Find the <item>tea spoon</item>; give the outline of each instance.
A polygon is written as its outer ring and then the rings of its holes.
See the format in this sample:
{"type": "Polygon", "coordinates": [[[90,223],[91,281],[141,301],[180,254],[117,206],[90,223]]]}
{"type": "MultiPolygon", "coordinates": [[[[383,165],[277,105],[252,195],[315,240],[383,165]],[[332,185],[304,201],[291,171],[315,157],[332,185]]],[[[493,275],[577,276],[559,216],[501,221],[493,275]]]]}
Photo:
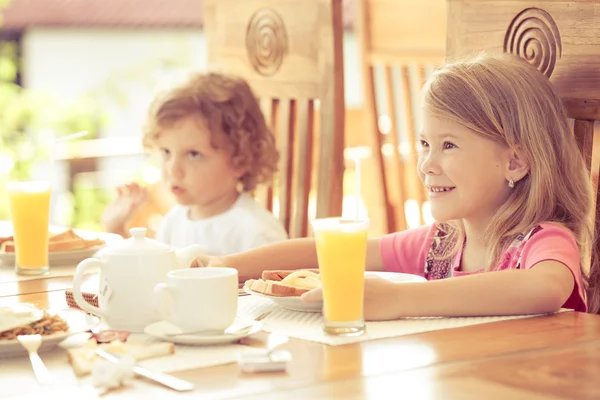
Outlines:
{"type": "Polygon", "coordinates": [[[231,328],[227,328],[225,331],[207,330],[198,331],[184,332],[165,333],[162,335],[169,337],[184,335],[200,335],[204,336],[221,335],[238,335],[244,333],[248,330],[250,330],[254,327],[260,326],[260,324],[256,324],[266,318],[272,311],[267,311],[252,319],[252,322],[241,327],[231,330],[231,328]]]}
{"type": "Polygon", "coordinates": [[[171,337],[185,335],[211,336],[216,335],[227,335],[236,336],[245,333],[251,329],[256,324],[252,323],[232,330],[229,328],[223,331],[213,330],[206,330],[198,331],[182,332],[164,333],[164,336],[171,337]]]}

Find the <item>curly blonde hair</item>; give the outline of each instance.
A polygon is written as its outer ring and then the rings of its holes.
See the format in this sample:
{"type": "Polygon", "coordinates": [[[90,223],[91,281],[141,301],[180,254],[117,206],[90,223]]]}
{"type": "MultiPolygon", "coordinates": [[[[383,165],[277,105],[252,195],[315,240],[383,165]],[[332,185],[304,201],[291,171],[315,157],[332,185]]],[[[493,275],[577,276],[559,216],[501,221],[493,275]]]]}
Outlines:
{"type": "Polygon", "coordinates": [[[248,84],[242,79],[216,73],[198,74],[193,75],[183,84],[159,94],[150,107],[147,121],[144,127],[143,143],[145,148],[153,148],[157,137],[163,129],[171,127],[179,121],[190,116],[196,116],[203,119],[212,135],[211,142],[213,147],[225,150],[230,154],[233,166],[247,171],[240,179],[244,191],[253,191],[257,185],[270,182],[277,168],[279,158],[273,134],[267,125],[255,96],[248,84]]]}

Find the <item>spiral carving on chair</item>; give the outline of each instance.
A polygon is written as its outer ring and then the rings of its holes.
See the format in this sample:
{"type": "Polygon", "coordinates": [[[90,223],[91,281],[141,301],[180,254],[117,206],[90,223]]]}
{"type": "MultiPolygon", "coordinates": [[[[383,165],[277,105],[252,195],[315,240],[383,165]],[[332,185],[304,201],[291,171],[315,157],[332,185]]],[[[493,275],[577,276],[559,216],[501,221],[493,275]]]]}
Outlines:
{"type": "Polygon", "coordinates": [[[254,13],[248,24],[246,34],[246,48],[249,60],[254,69],[259,73],[265,76],[273,75],[280,67],[287,52],[288,46],[288,39],[284,23],[279,14],[272,10],[268,9],[262,9],[254,13]]]}
{"type": "Polygon", "coordinates": [[[505,35],[504,42],[504,51],[522,57],[548,77],[550,77],[553,71],[557,60],[562,56],[562,45],[560,33],[557,24],[549,13],[544,10],[537,8],[527,8],[520,12],[511,22],[505,35]]]}

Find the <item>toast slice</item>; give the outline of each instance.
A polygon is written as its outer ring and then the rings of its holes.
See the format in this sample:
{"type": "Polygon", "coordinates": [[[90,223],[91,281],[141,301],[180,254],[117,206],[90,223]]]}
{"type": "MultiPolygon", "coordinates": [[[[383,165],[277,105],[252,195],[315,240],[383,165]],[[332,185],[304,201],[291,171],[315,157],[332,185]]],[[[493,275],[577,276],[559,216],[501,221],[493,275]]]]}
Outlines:
{"type": "Polygon", "coordinates": [[[256,292],[272,296],[285,297],[294,297],[299,296],[309,291],[311,289],[302,288],[280,283],[282,281],[264,280],[260,279],[256,280],[252,279],[246,282],[246,287],[256,292]]]}
{"type": "Polygon", "coordinates": [[[297,270],[295,271],[264,271],[261,279],[253,279],[246,281],[245,285],[251,290],[260,293],[273,296],[284,297],[292,297],[299,296],[311,290],[321,286],[318,270],[297,270]]]}
{"type": "MultiPolygon", "coordinates": [[[[85,249],[106,244],[104,240],[100,239],[85,239],[76,234],[72,229],[67,229],[69,230],[56,234],[52,234],[49,238],[48,252],[58,252],[85,249]]],[[[0,239],[0,251],[8,253],[14,253],[15,251],[14,237],[9,237],[0,239]]]]}
{"type": "Polygon", "coordinates": [[[69,229],[65,231],[60,233],[55,234],[51,234],[49,238],[49,242],[56,242],[72,240],[81,239],[72,229],[69,229]]]}
{"type": "Polygon", "coordinates": [[[14,242],[14,236],[10,236],[6,237],[0,237],[0,246],[7,242],[14,242]]]}
{"type": "Polygon", "coordinates": [[[266,270],[262,272],[261,279],[266,280],[281,281],[288,276],[293,273],[299,271],[307,271],[312,272],[319,275],[319,269],[303,269],[301,270],[266,270]]]}
{"type": "Polygon", "coordinates": [[[67,352],[69,362],[71,365],[76,376],[80,377],[91,373],[94,363],[98,356],[95,353],[96,348],[101,348],[114,354],[120,356],[128,355],[137,361],[170,355],[174,353],[174,344],[167,342],[159,342],[148,344],[138,343],[124,343],[120,341],[114,341],[109,343],[97,344],[96,340],[90,339],[81,347],[69,349],[67,352]]]}

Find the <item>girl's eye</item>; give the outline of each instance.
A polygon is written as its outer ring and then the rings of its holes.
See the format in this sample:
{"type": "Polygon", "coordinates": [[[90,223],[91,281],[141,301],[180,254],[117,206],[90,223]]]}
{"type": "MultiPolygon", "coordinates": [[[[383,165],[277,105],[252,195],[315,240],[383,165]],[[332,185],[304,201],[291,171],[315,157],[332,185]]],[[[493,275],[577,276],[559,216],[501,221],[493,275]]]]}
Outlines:
{"type": "Polygon", "coordinates": [[[162,148],[160,150],[160,154],[164,157],[168,157],[170,155],[170,151],[168,149],[162,148]]]}
{"type": "Polygon", "coordinates": [[[428,148],[429,146],[429,144],[424,140],[420,140],[420,147],[423,148],[428,148]]]}
{"type": "Polygon", "coordinates": [[[444,150],[455,148],[457,147],[457,146],[450,142],[444,142],[443,147],[444,150]]]}
{"type": "Polygon", "coordinates": [[[198,159],[202,157],[202,154],[196,151],[193,150],[188,153],[188,154],[191,159],[198,159]]]}

